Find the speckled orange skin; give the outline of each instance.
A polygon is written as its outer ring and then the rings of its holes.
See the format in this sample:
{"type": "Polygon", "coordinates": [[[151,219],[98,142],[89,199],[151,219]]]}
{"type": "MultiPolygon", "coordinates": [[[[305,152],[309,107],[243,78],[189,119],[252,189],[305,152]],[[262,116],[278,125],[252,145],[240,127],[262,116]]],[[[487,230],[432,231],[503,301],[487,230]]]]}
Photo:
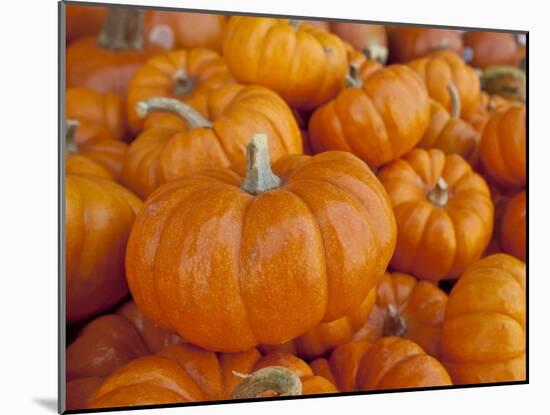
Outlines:
{"type": "Polygon", "coordinates": [[[315,152],[330,150],[342,150],[351,152],[363,160],[371,167],[376,167],[400,157],[416,145],[429,125],[430,113],[430,103],[426,89],[420,77],[409,68],[403,65],[394,65],[370,74],[364,79],[362,88],[350,87],[346,88],[333,100],[317,109],[313,114],[309,123],[309,138],[315,152]]]}
{"type": "Polygon", "coordinates": [[[90,6],[74,5],[69,4],[65,5],[66,15],[66,44],[70,43],[75,40],[84,37],[97,35],[100,31],[107,13],[107,8],[90,6]]]}
{"type": "Polygon", "coordinates": [[[524,46],[517,43],[513,35],[508,33],[471,31],[466,31],[463,36],[464,46],[472,49],[473,54],[472,59],[469,64],[475,67],[484,68],[495,65],[518,65],[525,56],[526,51],[524,46]]]}
{"type": "Polygon", "coordinates": [[[125,277],[124,262],[126,243],[137,212],[141,206],[141,201],[127,189],[110,180],[97,177],[68,174],[66,178],[65,186],[66,198],[66,217],[65,221],[66,243],[66,299],[67,321],[71,322],[90,317],[108,308],[121,300],[128,291],[125,277]]]}
{"type": "Polygon", "coordinates": [[[231,72],[239,82],[247,84],[260,84],[272,89],[293,107],[304,110],[312,109],[334,98],[344,86],[344,79],[348,69],[345,49],[343,43],[337,36],[308,24],[300,24],[296,30],[290,26],[288,19],[233,16],[228,21],[222,44],[223,55],[231,72]]]}
{"type": "Polygon", "coordinates": [[[483,131],[480,146],[480,159],[485,170],[490,179],[500,186],[510,189],[522,189],[526,183],[526,173],[527,154],[526,147],[527,142],[526,129],[526,116],[525,105],[514,105],[507,108],[502,109],[492,114],[483,131]]]}
{"type": "Polygon", "coordinates": [[[480,96],[480,81],[474,69],[466,64],[464,62],[460,56],[453,52],[447,51],[435,51],[421,58],[409,62],[408,65],[416,71],[425,82],[430,97],[444,106],[447,111],[451,111],[452,103],[451,96],[447,86],[452,82],[455,85],[459,93],[461,105],[461,110],[460,117],[467,120],[474,114],[478,107],[480,96]]]}
{"type": "Polygon", "coordinates": [[[389,58],[389,63],[403,63],[426,55],[438,47],[443,43],[447,41],[448,45],[447,50],[453,51],[460,53],[463,47],[462,38],[458,31],[433,28],[427,28],[400,26],[395,26],[392,30],[388,30],[389,44],[389,49],[390,53],[389,58]]]}
{"type": "Polygon", "coordinates": [[[447,154],[455,153],[460,155],[465,159],[469,161],[472,166],[477,165],[478,157],[478,147],[480,138],[480,134],[470,124],[459,118],[452,118],[445,108],[435,100],[431,100],[431,115],[429,127],[416,147],[425,149],[436,148],[441,150],[447,154]]]}
{"type": "Polygon", "coordinates": [[[508,253],[525,262],[527,245],[526,236],[527,227],[526,218],[527,213],[526,208],[526,192],[522,191],[517,194],[507,202],[501,224],[501,230],[500,234],[503,250],[508,253]]]}
{"type": "Polygon", "coordinates": [[[391,265],[394,270],[413,274],[419,278],[434,281],[449,278],[456,278],[473,262],[479,259],[489,242],[493,229],[494,212],[488,185],[482,177],[474,172],[469,164],[456,154],[445,155],[441,150],[433,149],[429,150],[415,149],[401,159],[387,165],[377,175],[386,189],[393,206],[398,229],[397,244],[391,265]],[[440,176],[447,182],[449,198],[445,206],[437,206],[428,199],[429,192],[434,189],[440,176]]]}
{"type": "Polygon", "coordinates": [[[263,87],[231,84],[210,93],[206,102],[207,118],[213,122],[213,128],[195,128],[190,130],[180,124],[180,129],[173,125],[170,120],[163,120],[159,127],[147,129],[130,145],[122,175],[123,183],[144,198],[162,184],[195,172],[200,169],[233,166],[237,169],[244,169],[246,157],[246,146],[254,133],[262,132],[268,135],[271,158],[274,162],[284,155],[302,152],[302,138],[292,112],[283,100],[274,93],[263,87]]]}
{"type": "Polygon", "coordinates": [[[89,408],[129,406],[155,404],[219,400],[226,400],[230,398],[233,391],[242,379],[237,374],[248,374],[267,366],[282,366],[294,371],[299,375],[302,381],[304,394],[330,393],[337,392],[336,388],[327,380],[314,375],[310,367],[303,361],[293,356],[284,353],[268,355],[262,358],[259,352],[255,349],[237,353],[216,353],[205,351],[193,345],[182,344],[177,346],[171,346],[154,356],[147,356],[130,362],[116,371],[102,384],[89,404],[89,408]]]}
{"type": "Polygon", "coordinates": [[[99,163],[84,155],[77,153],[72,153],[68,152],[66,155],[66,174],[69,175],[90,176],[108,180],[115,181],[113,174],[99,163]]]}
{"type": "Polygon", "coordinates": [[[387,47],[388,43],[385,27],[386,26],[380,25],[359,23],[331,22],[331,31],[350,44],[357,50],[361,51],[367,48],[372,44],[387,47]]]}
{"type": "Polygon", "coordinates": [[[128,281],[136,303],[154,321],[174,329],[191,342],[207,349],[219,351],[243,351],[260,344],[280,344],[302,334],[322,321],[333,321],[349,314],[360,305],[385,269],[393,251],[395,242],[395,224],[388,198],[381,185],[365,164],[351,154],[343,152],[327,152],[313,157],[298,155],[285,157],[274,165],[274,171],[282,180],[283,187],[254,196],[239,188],[244,179],[229,169],[209,170],[168,183],[150,196],[133,227],[127,250],[126,265],[128,281]]]}
{"type": "MultiPolygon", "coordinates": [[[[122,141],[109,139],[92,139],[87,141],[83,144],[78,146],[78,155],[83,156],[91,160],[105,168],[116,181],[120,181],[127,151],[128,149],[128,145],[122,141]]],[[[66,162],[69,164],[70,160],[66,162]]]]}
{"type": "Polygon", "coordinates": [[[526,380],[526,269],[524,263],[511,256],[504,254],[494,254],[471,265],[463,274],[451,291],[442,332],[442,361],[456,384],[468,384],[526,380]]]}
{"type": "Polygon", "coordinates": [[[224,61],[216,52],[206,49],[191,49],[187,50],[180,50],[154,57],[149,60],[139,69],[131,80],[128,88],[127,105],[127,113],[129,125],[134,134],[141,132],[148,118],[165,117],[177,117],[176,115],[161,113],[150,114],[144,119],[139,117],[136,112],[136,104],[142,100],[154,97],[165,97],[176,98],[192,106],[203,115],[207,115],[207,100],[206,96],[209,92],[234,81],[224,61]],[[190,80],[196,82],[195,88],[186,95],[176,95],[174,89],[174,77],[178,70],[184,70],[190,80]]]}
{"type": "Polygon", "coordinates": [[[409,340],[397,337],[384,337],[372,344],[365,341],[357,341],[338,346],[333,352],[329,360],[319,359],[311,363],[314,373],[327,379],[336,385],[340,391],[364,391],[443,386],[452,385],[451,378],[440,362],[435,358],[426,354],[419,345],[409,340]]]}
{"type": "Polygon", "coordinates": [[[74,134],[74,141],[78,146],[92,139],[98,139],[103,140],[107,139],[118,140],[125,139],[127,131],[126,120],[122,101],[117,95],[110,93],[99,93],[92,89],[79,87],[75,88],[68,88],[66,92],[66,120],[78,120],[79,124],[74,134]]]}
{"type": "Polygon", "coordinates": [[[406,324],[407,328],[403,337],[415,342],[428,354],[437,358],[440,352],[440,346],[441,328],[447,303],[447,295],[435,285],[429,282],[416,280],[412,275],[397,273],[386,273],[377,287],[377,296],[376,303],[363,326],[354,336],[354,340],[365,340],[373,343],[384,335],[384,325],[388,315],[388,305],[393,305],[406,324]]]}
{"type": "Polygon", "coordinates": [[[337,320],[326,323],[321,323],[300,336],[292,340],[281,345],[275,345],[269,346],[263,345],[258,348],[263,352],[272,351],[285,351],[302,358],[308,360],[321,356],[332,350],[336,346],[349,342],[357,331],[363,326],[372,310],[376,299],[376,289],[372,288],[359,308],[354,311],[349,315],[337,320]]]}

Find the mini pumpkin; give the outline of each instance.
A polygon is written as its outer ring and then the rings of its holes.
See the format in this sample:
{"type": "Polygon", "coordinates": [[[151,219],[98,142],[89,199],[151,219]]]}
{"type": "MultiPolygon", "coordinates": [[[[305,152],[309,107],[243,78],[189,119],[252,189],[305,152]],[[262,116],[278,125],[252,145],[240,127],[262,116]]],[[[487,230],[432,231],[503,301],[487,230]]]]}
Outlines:
{"type": "Polygon", "coordinates": [[[330,150],[343,150],[351,152],[363,160],[371,167],[377,167],[401,156],[413,148],[423,136],[429,124],[430,105],[426,89],[420,78],[413,70],[403,65],[393,65],[368,73],[367,78],[360,78],[356,67],[352,66],[347,88],[339,94],[337,98],[322,106],[313,113],[309,123],[309,138],[315,152],[330,150]]]}
{"type": "Polygon", "coordinates": [[[463,52],[468,63],[474,67],[485,68],[496,65],[519,65],[526,53],[525,47],[518,42],[517,36],[509,33],[482,31],[466,31],[463,36],[464,48],[463,52]]]}
{"type": "Polygon", "coordinates": [[[502,108],[508,107],[513,104],[509,101],[497,95],[490,95],[483,91],[480,94],[480,99],[477,110],[468,120],[472,127],[481,134],[485,125],[490,117],[492,113],[502,108]]]}
{"type": "Polygon", "coordinates": [[[258,344],[280,344],[301,334],[323,321],[332,321],[347,315],[359,306],[385,269],[394,247],[395,224],[389,201],[380,183],[365,164],[349,153],[329,152],[311,157],[300,155],[284,157],[273,166],[277,177],[271,172],[266,135],[256,134],[248,147],[246,180],[229,169],[206,170],[166,184],[149,197],[132,229],[126,256],[127,277],[134,299],[147,316],[166,327],[174,329],[191,342],[209,350],[226,351],[246,350],[258,344]],[[197,290],[199,280],[205,289],[197,290]],[[201,238],[205,231],[210,236],[206,239],[201,238]]]}
{"type": "Polygon", "coordinates": [[[388,31],[389,49],[390,53],[389,58],[389,63],[404,63],[424,56],[436,50],[447,50],[461,53],[463,46],[462,37],[458,31],[445,29],[404,26],[395,26],[388,31]]]}
{"type": "Polygon", "coordinates": [[[456,384],[470,384],[526,380],[526,271],[525,264],[514,257],[504,254],[494,254],[474,263],[464,272],[450,293],[442,331],[442,361],[456,384]]]}
{"type": "Polygon", "coordinates": [[[386,31],[384,25],[380,25],[360,23],[334,22],[331,25],[331,31],[350,44],[354,48],[364,54],[370,60],[374,60],[379,62],[385,64],[388,58],[388,43],[386,31]]]}
{"type": "Polygon", "coordinates": [[[526,215],[526,191],[521,191],[509,200],[506,205],[502,219],[500,233],[500,239],[504,251],[523,261],[526,261],[526,251],[527,245],[526,234],[527,230],[526,215]]]}
{"type": "Polygon", "coordinates": [[[509,189],[520,189],[525,186],[527,173],[526,165],[527,161],[526,113],[524,105],[514,105],[507,108],[502,108],[491,115],[484,128],[480,144],[480,159],[484,169],[491,180],[500,186],[509,189]]]}
{"type": "Polygon", "coordinates": [[[107,14],[107,8],[95,6],[86,6],[79,4],[65,4],[65,15],[66,27],[65,25],[66,43],[68,44],[83,37],[92,36],[97,35],[100,31],[107,14]]]}
{"type": "Polygon", "coordinates": [[[229,19],[222,43],[223,55],[232,74],[241,83],[263,85],[273,90],[293,107],[303,110],[313,109],[335,97],[344,86],[344,81],[347,70],[346,52],[343,43],[337,36],[308,24],[300,24],[301,21],[273,18],[234,16],[229,19]]]}
{"type": "Polygon", "coordinates": [[[445,155],[442,151],[435,149],[428,150],[414,149],[404,157],[389,164],[379,171],[378,177],[386,189],[392,203],[398,228],[396,249],[391,262],[392,268],[397,271],[410,273],[422,279],[437,281],[441,279],[456,278],[473,262],[479,259],[489,242],[493,229],[493,206],[488,185],[482,177],[474,172],[469,164],[457,154],[445,155]]]}

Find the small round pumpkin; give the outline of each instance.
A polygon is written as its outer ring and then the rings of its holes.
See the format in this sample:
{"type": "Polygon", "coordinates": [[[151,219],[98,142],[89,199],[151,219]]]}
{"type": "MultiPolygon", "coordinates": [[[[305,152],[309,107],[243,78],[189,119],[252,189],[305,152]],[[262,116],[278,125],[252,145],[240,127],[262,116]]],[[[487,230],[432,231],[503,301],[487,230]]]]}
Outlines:
{"type": "Polygon", "coordinates": [[[313,114],[309,123],[309,134],[310,142],[315,152],[330,150],[343,150],[351,152],[363,160],[371,167],[376,167],[398,158],[413,148],[423,136],[429,124],[430,110],[430,103],[426,89],[419,76],[406,65],[393,65],[367,74],[367,78],[361,78],[356,67],[352,66],[347,87],[335,99],[320,107],[313,114]]]}
{"type": "Polygon", "coordinates": [[[483,69],[495,65],[519,65],[526,53],[525,46],[519,44],[515,35],[507,33],[484,31],[466,31],[463,36],[464,48],[463,52],[466,59],[469,64],[475,67],[483,69]]]}
{"type": "MultiPolygon", "coordinates": [[[[136,105],[140,101],[155,97],[162,97],[175,98],[191,105],[202,114],[206,115],[206,94],[212,90],[217,89],[226,84],[234,82],[223,59],[214,51],[206,49],[189,49],[176,51],[151,58],[141,67],[137,71],[130,82],[128,89],[127,104],[127,113],[129,125],[133,133],[139,133],[147,120],[137,114],[136,105]]],[[[150,114],[147,118],[160,116],[158,114],[150,114]]],[[[162,118],[168,115],[162,113],[162,118]]]]}
{"type": "Polygon", "coordinates": [[[65,28],[66,38],[66,43],[68,44],[83,37],[94,36],[98,34],[101,29],[107,14],[107,8],[96,6],[85,6],[81,4],[65,4],[65,18],[66,24],[65,28]]]}
{"type": "Polygon", "coordinates": [[[468,121],[476,131],[477,131],[481,134],[492,113],[502,108],[508,107],[513,104],[509,101],[497,95],[490,95],[483,91],[480,94],[480,99],[477,110],[473,115],[469,117],[468,121]]]}
{"type": "Polygon", "coordinates": [[[526,165],[527,159],[526,114],[525,105],[514,105],[507,108],[500,109],[491,115],[484,128],[480,144],[480,159],[484,169],[491,180],[500,186],[509,189],[520,189],[525,186],[527,173],[526,165]]]}
{"type": "Polygon", "coordinates": [[[437,281],[441,279],[456,278],[473,262],[479,259],[489,242],[493,229],[493,206],[488,185],[482,177],[474,172],[469,164],[457,154],[445,155],[441,150],[433,149],[429,150],[415,149],[404,157],[389,164],[379,171],[378,176],[387,191],[393,206],[397,224],[397,244],[391,263],[392,268],[397,271],[410,273],[422,279],[437,281]]]}
{"type": "Polygon", "coordinates": [[[521,191],[509,200],[506,205],[502,219],[500,233],[500,239],[504,251],[523,261],[526,261],[526,253],[527,245],[526,234],[527,230],[526,217],[526,191],[521,191]]]}
{"type": "Polygon", "coordinates": [[[360,23],[331,22],[331,31],[350,44],[357,50],[364,54],[370,60],[375,60],[382,64],[386,64],[388,57],[388,43],[386,31],[384,25],[380,25],[360,23]]]}
{"type": "Polygon", "coordinates": [[[344,86],[344,81],[347,70],[346,52],[342,41],[333,34],[296,20],[242,16],[232,16],[228,22],[222,45],[223,55],[232,74],[241,83],[263,85],[273,90],[293,107],[303,110],[313,109],[335,97],[344,86]]]}
{"type": "Polygon", "coordinates": [[[389,49],[390,53],[389,58],[389,63],[404,63],[424,56],[435,50],[447,50],[461,53],[463,46],[462,37],[458,31],[444,29],[407,26],[394,26],[393,30],[388,30],[389,49]]]}
{"type": "Polygon", "coordinates": [[[526,380],[526,268],[524,263],[513,257],[505,254],[494,254],[474,263],[464,272],[450,293],[442,331],[442,361],[456,384],[470,384],[526,380]]]}
{"type": "Polygon", "coordinates": [[[280,344],[302,334],[322,321],[328,322],[341,318],[358,308],[385,269],[393,251],[395,240],[395,224],[388,198],[378,180],[365,164],[347,152],[329,152],[310,157],[302,155],[285,156],[274,165],[275,174],[271,171],[266,135],[256,133],[248,147],[246,179],[227,169],[206,170],[165,184],[150,196],[133,227],[126,253],[127,278],[134,299],[147,316],[166,327],[172,328],[191,342],[209,350],[226,351],[243,351],[260,344],[280,344]]]}

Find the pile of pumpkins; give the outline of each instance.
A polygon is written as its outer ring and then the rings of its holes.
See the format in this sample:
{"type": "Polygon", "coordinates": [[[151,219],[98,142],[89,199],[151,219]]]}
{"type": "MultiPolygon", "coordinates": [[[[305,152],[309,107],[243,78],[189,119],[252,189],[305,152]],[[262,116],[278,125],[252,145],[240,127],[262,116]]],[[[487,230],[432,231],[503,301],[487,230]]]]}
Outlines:
{"type": "Polygon", "coordinates": [[[66,9],[66,208],[66,310],[69,338],[66,354],[67,408],[101,408],[264,397],[432,387],[526,380],[526,169],[525,48],[512,34],[364,24],[69,5],[66,9]]]}

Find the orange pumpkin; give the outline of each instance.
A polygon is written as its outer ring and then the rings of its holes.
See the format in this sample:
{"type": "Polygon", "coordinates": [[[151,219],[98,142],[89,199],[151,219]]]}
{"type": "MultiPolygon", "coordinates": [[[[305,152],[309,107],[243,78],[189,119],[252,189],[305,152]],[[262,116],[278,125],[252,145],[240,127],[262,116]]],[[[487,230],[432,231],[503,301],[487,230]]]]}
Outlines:
{"type": "Polygon", "coordinates": [[[380,183],[364,163],[349,153],[329,152],[314,156],[295,155],[282,158],[273,166],[277,177],[271,172],[266,135],[256,133],[248,147],[246,180],[229,169],[207,170],[166,184],[149,197],[132,229],[126,256],[127,277],[134,299],[147,316],[166,327],[172,328],[193,343],[210,350],[229,351],[246,350],[258,344],[279,344],[298,336],[321,322],[335,321],[358,308],[385,268],[394,249],[395,224],[389,201],[380,183]],[[210,236],[206,239],[200,237],[205,231],[210,236]],[[184,200],[186,209],[179,208],[184,200]]]}
{"type": "Polygon", "coordinates": [[[415,149],[401,159],[388,164],[379,172],[378,176],[388,193],[393,206],[397,224],[397,244],[391,263],[393,270],[410,273],[420,278],[435,281],[448,278],[456,278],[473,262],[479,259],[489,242],[493,229],[493,206],[488,186],[483,178],[474,172],[469,164],[457,154],[445,155],[442,151],[435,149],[427,150],[415,149]]]}
{"type": "Polygon", "coordinates": [[[391,336],[397,336],[409,339],[416,343],[431,356],[438,357],[440,350],[440,337],[447,300],[447,295],[434,284],[426,281],[418,281],[411,275],[399,273],[386,273],[377,287],[376,302],[366,321],[360,330],[352,337],[356,340],[366,340],[373,343],[382,337],[391,336]]]}
{"type": "Polygon", "coordinates": [[[467,120],[476,112],[479,103],[480,95],[480,80],[474,69],[466,64],[464,62],[458,54],[450,51],[435,51],[424,57],[409,62],[408,65],[416,71],[421,76],[425,83],[430,97],[444,106],[448,111],[452,111],[452,96],[449,90],[449,85],[454,84],[460,97],[460,117],[467,120]]]}
{"type": "Polygon", "coordinates": [[[303,110],[312,109],[334,98],[344,86],[344,81],[347,69],[346,51],[342,42],[337,36],[307,24],[300,24],[300,21],[283,19],[241,16],[234,16],[229,19],[223,40],[222,48],[224,57],[231,72],[238,81],[247,84],[257,84],[265,86],[273,90],[292,106],[303,110]]]}
{"type": "Polygon", "coordinates": [[[452,385],[451,378],[440,362],[435,358],[426,354],[422,348],[412,341],[398,337],[384,337],[372,344],[365,341],[351,342],[337,347],[331,355],[329,360],[323,359],[316,360],[311,363],[314,373],[327,379],[341,391],[364,391],[446,386],[452,385]]]}
{"type": "Polygon", "coordinates": [[[295,120],[288,106],[274,93],[263,87],[231,84],[209,93],[206,105],[208,120],[201,116],[189,106],[176,100],[164,99],[154,99],[140,103],[144,115],[153,111],[174,112],[187,121],[188,127],[181,125],[178,129],[171,119],[158,122],[155,128],[146,129],[130,146],[122,174],[123,183],[142,197],[146,197],[160,185],[203,168],[238,166],[243,171],[246,154],[246,146],[252,134],[257,131],[265,131],[269,137],[272,157],[275,161],[286,154],[302,153],[302,140],[295,120]]]}
{"type": "Polygon", "coordinates": [[[491,180],[500,186],[510,189],[520,189],[525,186],[527,171],[526,166],[527,160],[526,115],[525,106],[514,105],[499,110],[492,114],[484,128],[480,144],[480,159],[484,169],[491,180]]]}
{"type": "Polygon", "coordinates": [[[453,30],[407,26],[395,26],[392,30],[388,30],[388,35],[390,55],[389,58],[390,63],[404,63],[422,57],[435,50],[447,50],[461,53],[463,46],[462,38],[459,32],[453,30]]]}
{"type": "Polygon", "coordinates": [[[142,36],[142,10],[135,8],[123,8],[109,7],[107,16],[102,30],[98,37],[85,37],[71,43],[66,52],[66,87],[86,87],[101,93],[113,93],[118,95],[121,99],[125,99],[128,84],[135,71],[152,55],[160,53],[164,50],[156,45],[144,46],[142,36]]]}
{"type": "Polygon", "coordinates": [[[360,23],[334,22],[331,25],[331,31],[350,44],[357,50],[362,52],[370,60],[374,60],[379,62],[385,64],[388,58],[388,42],[385,27],[384,25],[380,25],[360,23]]]}
{"type": "Polygon", "coordinates": [[[502,108],[508,107],[513,104],[509,101],[497,95],[490,95],[483,91],[480,94],[480,99],[477,110],[468,120],[472,127],[481,134],[486,123],[490,117],[492,113],[502,108]]]}
{"type": "Polygon", "coordinates": [[[66,44],[70,43],[75,40],[84,37],[97,35],[100,31],[107,14],[107,8],[95,6],[88,6],[73,4],[65,4],[65,18],[66,24],[65,28],[66,36],[66,44]]]}
{"type": "Polygon", "coordinates": [[[413,148],[419,141],[429,125],[430,105],[426,89],[418,75],[408,67],[401,65],[393,65],[372,73],[363,79],[354,73],[353,65],[348,82],[349,87],[340,93],[337,98],[322,106],[313,113],[309,123],[309,138],[315,152],[330,150],[343,150],[351,152],[363,160],[371,167],[377,167],[401,156],[413,148]]]}
{"type": "Polygon", "coordinates": [[[526,380],[526,269],[524,263],[511,256],[504,254],[495,254],[474,263],[464,272],[450,293],[442,331],[442,361],[456,384],[467,384],[526,380]]]}
{"type": "Polygon", "coordinates": [[[466,31],[463,36],[464,48],[464,53],[468,58],[467,60],[470,65],[480,68],[485,68],[495,65],[519,65],[526,53],[525,47],[517,42],[516,35],[506,33],[483,31],[466,31]]]}
{"type": "Polygon", "coordinates": [[[344,44],[346,49],[349,63],[350,67],[350,72],[355,71],[352,73],[350,73],[347,79],[347,86],[351,86],[348,84],[354,84],[354,77],[363,80],[367,78],[367,77],[383,68],[382,64],[381,64],[376,60],[370,59],[363,53],[358,51],[354,48],[349,43],[345,42],[344,44]]]}
{"type": "Polygon", "coordinates": [[[115,371],[99,388],[89,406],[91,408],[100,408],[220,400],[226,400],[234,396],[240,398],[262,396],[273,389],[273,384],[282,378],[293,380],[297,376],[302,393],[319,393],[336,392],[336,388],[325,379],[315,375],[307,364],[293,356],[285,354],[267,355],[262,358],[259,352],[255,349],[237,353],[224,353],[218,354],[206,351],[192,345],[183,344],[169,347],[154,356],[148,356],[133,360],[115,371]],[[276,372],[274,380],[267,387],[259,381],[257,373],[262,369],[266,374],[266,369],[276,372]],[[250,380],[245,378],[246,385],[241,385],[243,378],[249,376],[250,380]],[[250,386],[250,381],[255,381],[255,385],[250,386]]]}
{"type": "MultiPolygon", "coordinates": [[[[223,59],[215,52],[207,49],[192,49],[188,50],[180,50],[154,57],[147,61],[136,73],[129,84],[127,101],[128,121],[131,129],[135,134],[142,130],[146,121],[136,113],[136,103],[146,99],[156,97],[164,97],[175,98],[191,105],[201,113],[206,115],[206,96],[209,92],[226,84],[234,82],[223,59]]],[[[145,118],[159,117],[159,114],[152,114],[145,118]]],[[[161,117],[174,117],[174,115],[161,114],[161,117]]]]}
{"type": "Polygon", "coordinates": [[[525,262],[526,258],[526,250],[527,246],[526,235],[527,230],[526,215],[526,192],[522,191],[517,194],[507,202],[501,224],[500,235],[501,243],[504,251],[525,262]]]}

